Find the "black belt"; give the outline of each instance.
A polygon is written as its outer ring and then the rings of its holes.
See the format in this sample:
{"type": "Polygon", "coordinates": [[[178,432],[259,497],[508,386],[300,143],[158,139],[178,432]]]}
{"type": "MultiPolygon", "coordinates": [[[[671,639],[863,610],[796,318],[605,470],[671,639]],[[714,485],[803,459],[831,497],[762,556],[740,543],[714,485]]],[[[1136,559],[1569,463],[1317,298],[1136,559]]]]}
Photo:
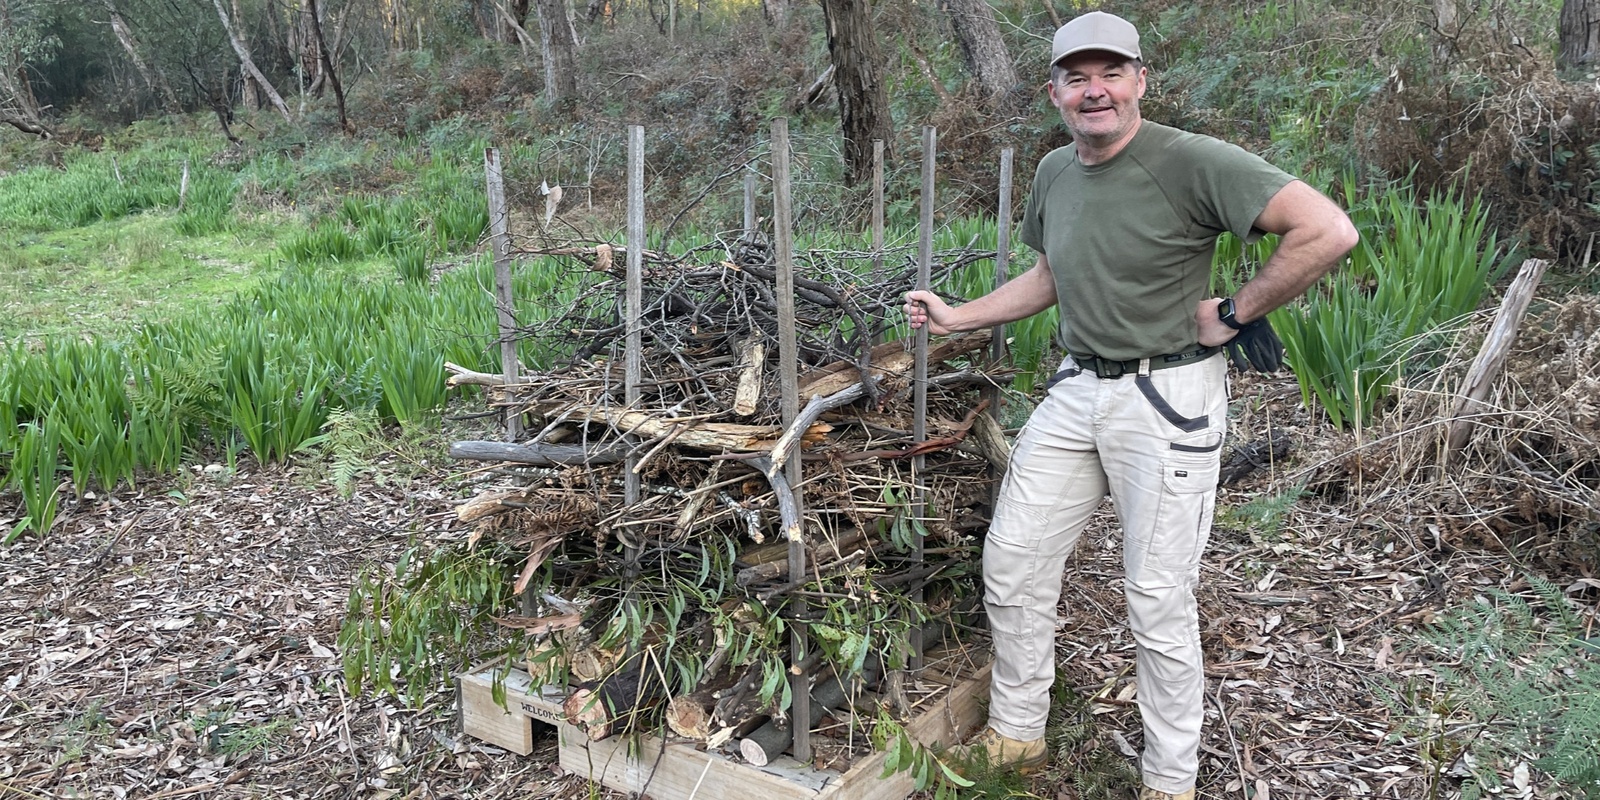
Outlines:
{"type": "MultiPolygon", "coordinates": [[[[1057,374],[1050,380],[1049,385],[1076,374],[1080,370],[1092,372],[1101,378],[1118,378],[1125,375],[1136,374],[1139,370],[1141,359],[1119,361],[1106,359],[1093,355],[1083,355],[1068,353],[1078,366],[1078,370],[1069,369],[1057,374]]],[[[1202,360],[1220,352],[1221,347],[1201,347],[1192,351],[1149,357],[1149,367],[1152,371],[1180,366],[1202,360]]]]}

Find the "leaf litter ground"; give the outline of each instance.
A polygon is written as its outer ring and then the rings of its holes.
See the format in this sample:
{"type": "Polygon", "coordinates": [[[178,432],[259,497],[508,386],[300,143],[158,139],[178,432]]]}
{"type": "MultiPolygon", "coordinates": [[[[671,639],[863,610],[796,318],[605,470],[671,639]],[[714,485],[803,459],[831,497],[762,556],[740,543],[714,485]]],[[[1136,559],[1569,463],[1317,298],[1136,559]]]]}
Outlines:
{"type": "MultiPolygon", "coordinates": [[[[365,565],[391,565],[408,544],[466,537],[439,474],[407,485],[364,483],[349,500],[292,467],[243,472],[223,482],[201,476],[83,501],[43,543],[29,540],[1,551],[0,615],[0,797],[395,798],[581,797],[597,791],[584,777],[559,771],[553,735],[544,735],[531,757],[518,757],[461,735],[453,717],[453,694],[438,691],[422,708],[408,709],[391,697],[349,697],[333,647],[352,583],[365,565]]],[[[1208,676],[1199,796],[1253,798],[1426,797],[1450,763],[1439,763],[1374,692],[1375,685],[1430,681],[1434,667],[1412,643],[1415,629],[1451,605],[1489,588],[1521,589],[1520,571],[1504,553],[1464,546],[1355,492],[1337,505],[1312,496],[1273,505],[1291,481],[1279,467],[1222,492],[1219,521],[1202,567],[1199,597],[1208,676]]],[[[1085,778],[1073,769],[1110,760],[1130,764],[1140,742],[1133,669],[1134,646],[1121,601],[1121,538],[1109,506],[1097,514],[1066,571],[1058,638],[1061,678],[1081,702],[1082,737],[1055,736],[1055,765],[1026,786],[1037,797],[1076,798],[1085,778]]],[[[1291,383],[1245,379],[1236,442],[1262,435],[1268,418],[1306,454],[1335,448],[1307,420],[1291,383]]]]}

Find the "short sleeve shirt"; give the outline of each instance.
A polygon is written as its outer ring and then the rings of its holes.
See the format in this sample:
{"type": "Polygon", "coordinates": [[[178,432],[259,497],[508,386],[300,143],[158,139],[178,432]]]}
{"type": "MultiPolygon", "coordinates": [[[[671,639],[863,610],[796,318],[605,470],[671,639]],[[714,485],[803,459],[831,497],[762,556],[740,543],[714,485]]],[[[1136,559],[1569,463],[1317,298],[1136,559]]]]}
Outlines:
{"type": "Polygon", "coordinates": [[[1060,311],[1060,339],[1070,353],[1128,360],[1185,352],[1198,347],[1194,308],[1207,295],[1215,240],[1227,230],[1250,242],[1262,234],[1252,226],[1272,197],[1294,178],[1244,149],[1210,137],[1186,132],[1145,120],[1132,140],[1110,160],[1096,165],[1081,164],[1072,145],[1048,153],[1037,169],[1019,235],[1026,244],[1045,255],[1054,278],[1060,311]]]}

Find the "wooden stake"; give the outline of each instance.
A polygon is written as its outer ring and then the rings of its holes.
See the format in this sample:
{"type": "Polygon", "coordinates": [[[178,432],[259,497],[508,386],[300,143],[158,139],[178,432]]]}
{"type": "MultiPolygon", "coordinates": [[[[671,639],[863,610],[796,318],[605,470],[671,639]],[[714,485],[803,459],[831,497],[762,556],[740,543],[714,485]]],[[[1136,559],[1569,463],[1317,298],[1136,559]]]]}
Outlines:
{"type": "Polygon", "coordinates": [[[881,278],[883,268],[884,224],[885,211],[884,198],[884,141],[876,138],[873,142],[873,201],[871,246],[873,254],[873,279],[881,278]]]}
{"type": "MultiPolygon", "coordinates": [[[[643,177],[644,126],[634,125],[628,127],[627,232],[625,308],[626,342],[625,347],[625,403],[629,411],[635,411],[641,395],[642,369],[642,332],[640,322],[642,311],[642,260],[646,244],[643,177]]],[[[626,461],[624,492],[626,505],[631,506],[640,500],[641,478],[634,469],[638,463],[638,455],[630,455],[626,461]]],[[[636,572],[639,548],[631,546],[628,551],[629,574],[636,572]]]]}
{"type": "Polygon", "coordinates": [[[181,214],[185,208],[187,191],[189,186],[190,170],[188,159],[184,159],[182,166],[182,170],[180,182],[180,193],[177,211],[181,214]]]}
{"type": "MultiPolygon", "coordinates": [[[[514,310],[514,294],[509,253],[508,215],[504,192],[502,163],[497,148],[485,148],[484,155],[489,216],[490,240],[494,260],[495,298],[502,364],[502,377],[507,385],[517,383],[519,368],[515,334],[517,325],[514,310]]],[[[521,415],[508,408],[505,420],[508,441],[515,442],[521,438],[521,415]]]]}
{"type": "MultiPolygon", "coordinates": [[[[1004,286],[1009,277],[1010,233],[1012,210],[1011,204],[1013,172],[1014,148],[1002,149],[998,193],[996,255],[993,286],[995,291],[1004,286]]],[[[1001,431],[1003,393],[997,385],[987,385],[981,395],[989,401],[989,414],[994,423],[993,430],[1001,431]]],[[[1002,323],[993,327],[989,353],[991,363],[997,366],[1006,360],[1007,352],[1005,343],[1006,325],[1002,323]]],[[[995,508],[999,500],[1000,480],[1009,464],[998,466],[991,460],[991,476],[994,480],[990,488],[990,508],[995,508]]],[[[1005,445],[1003,434],[990,439],[992,444],[1005,445]]]]}
{"type": "MultiPolygon", "coordinates": [[[[790,168],[790,146],[787,118],[772,121],[773,215],[776,276],[775,298],[777,302],[780,376],[782,413],[785,427],[791,426],[799,415],[797,330],[795,317],[790,168]]],[[[810,713],[809,675],[802,671],[790,674],[792,704],[790,710],[792,720],[808,720],[810,713]]],[[[790,576],[792,581],[804,580],[806,573],[806,555],[803,530],[788,531],[790,576]]],[[[808,725],[793,725],[793,754],[797,760],[809,763],[811,756],[808,725]]],[[[807,634],[804,623],[791,624],[791,664],[804,663],[807,634]]],[[[788,487],[800,487],[802,483],[801,458],[793,458],[785,465],[788,487]]],[[[803,498],[797,488],[792,488],[797,520],[804,520],[803,498]]],[[[791,601],[795,618],[803,617],[804,602],[797,598],[791,601]]]]}
{"type": "MultiPolygon", "coordinates": [[[[921,206],[917,290],[930,290],[933,243],[934,187],[937,132],[933,126],[926,126],[923,132],[921,206]]],[[[915,331],[914,404],[913,441],[919,444],[927,439],[927,395],[929,326],[925,324],[915,331]]],[[[924,456],[918,455],[912,458],[912,474],[915,491],[913,513],[924,532],[927,509],[927,489],[923,484],[924,456]]],[[[921,630],[914,626],[909,635],[911,654],[908,665],[913,671],[922,668],[923,640],[921,630]]],[[[912,563],[919,563],[923,560],[924,535],[915,535],[913,541],[912,563]]],[[[924,598],[920,585],[911,592],[911,601],[920,604],[924,598]]]]}
{"type": "Polygon", "coordinates": [[[756,202],[755,198],[757,187],[757,177],[754,170],[747,169],[744,178],[743,230],[745,238],[750,238],[754,236],[757,227],[756,212],[756,202]]]}
{"type": "Polygon", "coordinates": [[[1469,371],[1463,387],[1451,411],[1442,463],[1446,464],[1469,442],[1472,422],[1467,417],[1479,411],[1493,381],[1499,374],[1524,316],[1549,262],[1539,259],[1528,259],[1521,266],[1518,274],[1510,285],[1482,346],[1469,371]]]}
{"type": "MultiPolygon", "coordinates": [[[[1010,231],[1012,210],[1011,206],[1014,148],[1009,147],[1002,150],[1000,164],[996,254],[993,287],[996,291],[1007,283],[1009,275],[1010,231]]],[[[1005,336],[1007,327],[1002,323],[993,327],[990,348],[991,362],[998,365],[1006,356],[1005,336]]],[[[985,389],[984,396],[991,400],[989,414],[998,421],[1001,417],[1002,394],[997,387],[992,386],[985,389]]]]}

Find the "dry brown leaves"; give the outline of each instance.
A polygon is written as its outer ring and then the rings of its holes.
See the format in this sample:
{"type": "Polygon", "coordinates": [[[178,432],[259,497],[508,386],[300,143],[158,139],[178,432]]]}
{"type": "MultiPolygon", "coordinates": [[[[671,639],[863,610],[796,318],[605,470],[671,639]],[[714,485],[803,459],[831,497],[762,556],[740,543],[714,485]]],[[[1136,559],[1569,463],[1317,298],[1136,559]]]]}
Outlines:
{"type": "Polygon", "coordinates": [[[455,537],[451,498],[432,486],[364,486],[348,501],[293,470],[276,468],[228,477],[221,471],[82,502],[44,542],[24,541],[0,552],[4,573],[0,601],[0,797],[420,798],[576,795],[574,785],[550,774],[555,752],[520,760],[460,736],[453,721],[453,694],[439,693],[421,710],[408,710],[392,699],[348,696],[334,645],[350,588],[363,566],[392,563],[411,537],[455,537]]]}
{"type": "MultiPolygon", "coordinates": [[[[345,693],[334,645],[350,586],[362,566],[391,563],[412,536],[438,541],[467,535],[438,483],[363,487],[348,501],[290,469],[233,476],[198,476],[87,501],[69,513],[49,538],[0,550],[5,575],[0,590],[0,793],[24,797],[576,797],[589,791],[581,777],[555,777],[552,743],[523,760],[460,736],[452,718],[453,697],[440,692],[422,709],[345,693]]],[[[1594,474],[1600,299],[1578,298],[1534,310],[1491,402],[1503,412],[1478,430],[1461,469],[1442,476],[1428,469],[1434,413],[1449,402],[1448,387],[1410,388],[1384,428],[1361,441],[1325,429],[1299,406],[1298,392],[1288,379],[1236,378],[1235,442],[1287,431],[1299,450],[1245,486],[1225,490],[1199,593],[1209,679],[1199,795],[1218,798],[1427,797],[1454,791],[1403,719],[1374,696],[1374,686],[1431,680],[1433,665],[1414,643],[1417,627],[1485,587],[1515,587],[1522,572],[1501,546],[1524,541],[1572,544],[1581,515],[1570,499],[1594,474]],[[1310,493],[1274,517],[1260,501],[1287,493],[1304,480],[1310,493]],[[1525,470],[1507,459],[1532,450],[1564,470],[1525,470]]],[[[1107,698],[1091,706],[1110,746],[1131,751],[1140,744],[1131,640],[1121,599],[1121,537],[1108,507],[1100,513],[1068,567],[1058,640],[1063,674],[1083,694],[1107,698]]],[[[1071,775],[1058,769],[1035,780],[1036,794],[1070,796],[1071,775]]],[[[1558,565],[1578,560],[1569,549],[1544,549],[1547,575],[1565,581],[1558,565]]],[[[1463,353],[1440,374],[1460,374],[1473,354],[1463,353]]],[[[1573,598],[1593,605],[1594,591],[1573,598]]]]}

